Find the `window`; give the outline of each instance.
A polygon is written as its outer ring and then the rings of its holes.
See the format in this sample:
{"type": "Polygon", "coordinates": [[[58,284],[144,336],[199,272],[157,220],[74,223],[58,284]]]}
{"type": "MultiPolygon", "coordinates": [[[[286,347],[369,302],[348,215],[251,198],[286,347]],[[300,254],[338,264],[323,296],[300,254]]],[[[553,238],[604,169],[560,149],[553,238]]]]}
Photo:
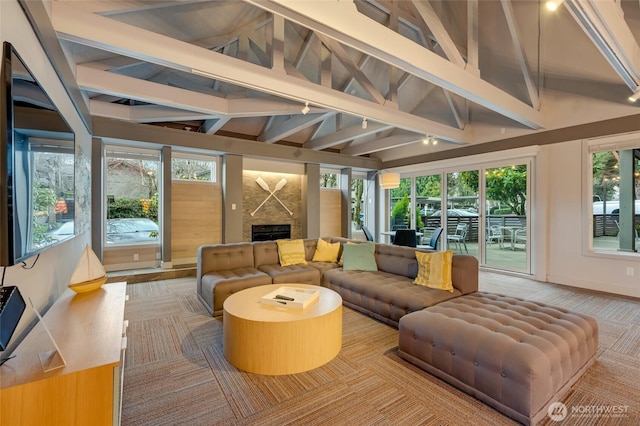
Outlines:
{"type": "Polygon", "coordinates": [[[106,153],[106,171],[107,217],[105,229],[105,240],[107,246],[138,243],[153,244],[159,244],[158,208],[159,198],[159,184],[160,154],[156,151],[109,147],[106,153]]]}
{"type": "Polygon", "coordinates": [[[172,160],[172,180],[181,180],[217,183],[217,158],[213,159],[209,157],[199,156],[182,153],[174,153],[172,160]]]}
{"type": "Polygon", "coordinates": [[[327,171],[321,171],[320,178],[320,188],[336,189],[339,188],[339,173],[335,172],[327,171]]]}
{"type": "Polygon", "coordinates": [[[612,252],[638,252],[640,244],[640,140],[627,136],[619,138],[612,138],[605,141],[588,141],[588,162],[590,181],[587,196],[590,204],[586,214],[590,220],[589,234],[592,244],[593,251],[612,252]]]}

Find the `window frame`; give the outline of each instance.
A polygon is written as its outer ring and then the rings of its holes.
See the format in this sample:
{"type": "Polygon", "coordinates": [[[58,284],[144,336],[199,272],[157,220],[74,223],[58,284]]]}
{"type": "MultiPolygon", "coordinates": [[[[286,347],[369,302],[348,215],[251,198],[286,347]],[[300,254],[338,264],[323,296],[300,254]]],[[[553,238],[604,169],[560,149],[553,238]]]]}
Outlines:
{"type": "Polygon", "coordinates": [[[582,193],[582,255],[591,257],[617,259],[628,259],[637,260],[640,256],[640,247],[636,246],[636,252],[605,249],[594,247],[594,239],[592,230],[594,225],[593,206],[593,188],[594,184],[593,175],[593,153],[607,151],[616,151],[630,149],[640,149],[640,132],[633,132],[598,138],[584,139],[582,145],[582,162],[583,166],[582,193]]]}

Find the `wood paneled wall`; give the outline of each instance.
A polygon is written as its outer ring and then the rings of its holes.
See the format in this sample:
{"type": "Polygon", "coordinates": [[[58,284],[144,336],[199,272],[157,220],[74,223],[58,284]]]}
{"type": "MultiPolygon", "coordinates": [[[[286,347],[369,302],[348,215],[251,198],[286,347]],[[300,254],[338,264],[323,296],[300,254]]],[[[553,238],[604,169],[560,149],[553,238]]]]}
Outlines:
{"type": "Polygon", "coordinates": [[[323,189],[320,190],[320,208],[322,212],[320,218],[320,236],[324,237],[329,236],[341,236],[341,198],[342,192],[338,189],[323,189]]]}
{"type": "Polygon", "coordinates": [[[192,264],[196,263],[196,252],[200,245],[222,243],[222,185],[205,182],[173,181],[172,185],[171,216],[172,241],[171,245],[172,261],[173,265],[192,264]]]}

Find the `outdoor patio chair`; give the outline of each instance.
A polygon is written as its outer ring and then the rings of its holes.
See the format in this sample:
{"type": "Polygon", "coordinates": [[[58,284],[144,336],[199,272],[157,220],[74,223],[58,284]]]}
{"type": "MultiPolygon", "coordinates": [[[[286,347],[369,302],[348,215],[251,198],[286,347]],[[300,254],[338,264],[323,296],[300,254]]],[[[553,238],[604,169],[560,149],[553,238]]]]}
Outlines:
{"type": "Polygon", "coordinates": [[[450,242],[455,243],[457,247],[457,250],[461,252],[461,248],[460,243],[464,245],[465,250],[468,254],[468,249],[466,243],[466,238],[468,230],[468,225],[463,223],[459,223],[456,227],[455,233],[453,234],[447,235],[447,241],[450,242]]]}
{"type": "Polygon", "coordinates": [[[487,236],[487,244],[491,245],[495,242],[497,242],[500,249],[504,248],[504,235],[502,227],[498,226],[490,226],[487,231],[488,231],[487,236]]]}
{"type": "Polygon", "coordinates": [[[514,239],[513,243],[515,249],[515,244],[521,243],[525,246],[522,248],[526,248],[527,238],[527,232],[526,228],[523,228],[516,230],[514,234],[514,239]]]}

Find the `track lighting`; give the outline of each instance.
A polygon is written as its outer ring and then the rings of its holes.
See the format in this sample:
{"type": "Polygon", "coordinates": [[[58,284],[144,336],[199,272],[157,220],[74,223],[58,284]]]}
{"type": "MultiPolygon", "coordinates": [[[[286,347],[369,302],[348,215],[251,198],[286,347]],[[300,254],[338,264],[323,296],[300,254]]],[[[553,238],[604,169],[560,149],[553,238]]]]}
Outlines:
{"type": "Polygon", "coordinates": [[[422,140],[423,144],[428,145],[430,144],[435,145],[439,142],[438,141],[434,136],[428,135],[422,140]]]}
{"type": "Polygon", "coordinates": [[[362,122],[362,129],[366,129],[367,127],[367,118],[365,117],[363,117],[362,122]]]}
{"type": "Polygon", "coordinates": [[[309,106],[309,102],[305,102],[305,106],[303,107],[301,111],[303,115],[306,115],[310,110],[309,106]]]}

